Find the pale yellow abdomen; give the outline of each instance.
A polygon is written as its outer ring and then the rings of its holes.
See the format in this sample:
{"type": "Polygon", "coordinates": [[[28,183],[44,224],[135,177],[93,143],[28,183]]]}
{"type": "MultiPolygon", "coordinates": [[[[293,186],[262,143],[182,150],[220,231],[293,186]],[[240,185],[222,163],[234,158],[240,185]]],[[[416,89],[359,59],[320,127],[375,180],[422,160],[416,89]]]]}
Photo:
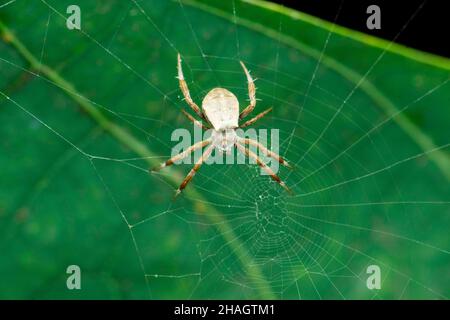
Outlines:
{"type": "Polygon", "coordinates": [[[238,127],[239,109],[239,103],[235,95],[226,89],[222,88],[214,88],[206,95],[202,102],[202,108],[206,116],[216,131],[217,130],[221,130],[238,127]]]}

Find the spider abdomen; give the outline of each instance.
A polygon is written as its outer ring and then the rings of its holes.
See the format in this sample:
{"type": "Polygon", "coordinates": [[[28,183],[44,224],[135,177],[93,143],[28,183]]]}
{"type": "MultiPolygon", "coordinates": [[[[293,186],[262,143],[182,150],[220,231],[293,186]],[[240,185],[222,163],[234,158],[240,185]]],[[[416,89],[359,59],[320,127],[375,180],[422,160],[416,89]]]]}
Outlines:
{"type": "Polygon", "coordinates": [[[228,90],[223,88],[214,88],[206,95],[202,102],[202,108],[204,113],[215,130],[221,130],[233,128],[238,128],[239,108],[239,103],[235,95],[228,90]]]}

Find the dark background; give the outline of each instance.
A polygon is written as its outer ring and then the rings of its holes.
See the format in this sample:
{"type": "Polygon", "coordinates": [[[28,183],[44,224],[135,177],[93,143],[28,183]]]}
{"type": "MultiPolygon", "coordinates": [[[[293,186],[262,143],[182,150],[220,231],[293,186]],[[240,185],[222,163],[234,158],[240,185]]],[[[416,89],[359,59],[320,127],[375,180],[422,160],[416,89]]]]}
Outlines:
{"type": "Polygon", "coordinates": [[[357,1],[341,0],[275,0],[275,2],[321,18],[332,22],[336,21],[340,25],[369,34],[397,42],[410,47],[433,53],[448,57],[450,57],[450,52],[448,43],[450,38],[449,31],[449,13],[445,8],[445,1],[418,0],[399,1],[361,0],[357,1]],[[366,13],[367,7],[373,4],[378,5],[381,10],[381,30],[369,30],[366,26],[366,21],[369,14],[366,13]],[[416,16],[411,20],[403,31],[401,31],[407,22],[422,4],[424,5],[418,12],[416,16]],[[342,5],[340,13],[337,17],[338,9],[342,5]]]}

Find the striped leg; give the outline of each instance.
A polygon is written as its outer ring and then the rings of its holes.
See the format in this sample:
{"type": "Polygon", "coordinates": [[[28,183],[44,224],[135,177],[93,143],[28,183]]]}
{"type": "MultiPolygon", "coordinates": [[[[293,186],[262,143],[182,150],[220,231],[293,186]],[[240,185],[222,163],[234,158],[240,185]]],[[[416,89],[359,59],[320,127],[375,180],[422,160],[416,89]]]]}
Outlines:
{"type": "Polygon", "coordinates": [[[211,143],[211,139],[207,139],[199,142],[191,146],[182,152],[176,155],[168,160],[164,162],[159,166],[155,168],[152,169],[151,172],[156,172],[166,167],[171,165],[175,162],[184,158],[194,151],[200,148],[202,148],[210,143],[211,143]]]}
{"type": "Polygon", "coordinates": [[[197,120],[191,115],[187,112],[185,110],[181,109],[181,110],[186,117],[197,126],[204,130],[210,129],[210,127],[206,125],[204,125],[201,121],[197,120]]]}
{"type": "Polygon", "coordinates": [[[256,100],[255,96],[256,90],[254,83],[254,81],[246,67],[242,61],[240,61],[240,63],[245,73],[247,79],[248,85],[248,91],[249,95],[250,103],[239,115],[239,119],[241,119],[245,117],[250,113],[252,112],[256,105],[256,100]]]}
{"type": "Polygon", "coordinates": [[[191,180],[199,169],[203,163],[211,154],[212,150],[214,149],[214,145],[211,145],[206,149],[202,155],[202,157],[198,160],[194,166],[185,178],[179,187],[176,191],[174,198],[178,196],[191,180]]]}
{"type": "Polygon", "coordinates": [[[236,147],[244,154],[248,157],[251,158],[255,159],[258,165],[270,175],[273,180],[280,184],[281,188],[282,187],[291,194],[292,194],[292,192],[280,178],[263,162],[262,162],[258,156],[247,148],[243,146],[238,143],[236,143],[236,147]]]}
{"type": "Polygon", "coordinates": [[[247,121],[241,125],[240,124],[240,128],[243,128],[251,125],[261,118],[263,117],[273,109],[271,108],[269,108],[264,111],[260,113],[253,118],[247,121]]]}
{"type": "Polygon", "coordinates": [[[200,109],[198,105],[192,100],[187,84],[184,78],[183,71],[182,72],[181,57],[179,53],[178,56],[178,61],[177,65],[178,69],[178,73],[179,85],[185,99],[188,104],[192,109],[198,116],[206,121],[207,121],[206,118],[203,113],[200,109]]]}
{"type": "Polygon", "coordinates": [[[281,164],[291,169],[293,169],[292,168],[289,163],[285,160],[279,155],[266,148],[265,146],[258,142],[254,140],[247,138],[239,138],[238,141],[245,145],[252,145],[257,147],[267,156],[272,158],[276,160],[281,164]]]}

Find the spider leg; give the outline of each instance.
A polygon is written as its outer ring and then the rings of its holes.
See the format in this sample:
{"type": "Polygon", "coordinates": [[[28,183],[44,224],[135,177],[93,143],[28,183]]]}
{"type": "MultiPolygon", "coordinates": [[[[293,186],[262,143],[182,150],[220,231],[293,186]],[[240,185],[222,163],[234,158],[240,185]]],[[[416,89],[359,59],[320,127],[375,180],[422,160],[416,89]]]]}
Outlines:
{"type": "Polygon", "coordinates": [[[281,188],[282,187],[291,194],[293,193],[279,177],[254,153],[247,148],[243,146],[238,143],[236,143],[236,147],[243,153],[248,157],[251,158],[255,159],[258,165],[270,175],[273,180],[280,184],[281,188]]]}
{"type": "Polygon", "coordinates": [[[211,143],[211,139],[207,139],[202,141],[201,141],[192,145],[182,152],[174,156],[168,160],[162,163],[161,165],[150,170],[152,172],[156,172],[166,167],[171,165],[175,162],[184,158],[194,151],[200,148],[202,148],[210,143],[211,143]]]}
{"type": "Polygon", "coordinates": [[[246,138],[238,138],[239,142],[245,145],[252,145],[257,147],[267,156],[272,158],[276,160],[281,164],[291,169],[292,169],[291,165],[279,155],[266,148],[266,147],[257,141],[252,139],[246,138]]]}
{"type": "Polygon", "coordinates": [[[199,107],[192,99],[190,95],[189,89],[185,80],[184,77],[182,69],[181,58],[180,54],[178,54],[177,63],[179,85],[185,99],[188,104],[192,109],[198,116],[206,121],[208,121],[199,107]]]}
{"type": "Polygon", "coordinates": [[[243,128],[251,125],[261,118],[263,117],[273,109],[271,108],[269,108],[264,111],[260,113],[251,119],[247,121],[241,125],[240,124],[240,128],[243,128]]]}
{"type": "Polygon", "coordinates": [[[240,63],[245,73],[247,79],[248,85],[248,91],[249,95],[250,103],[239,115],[239,119],[241,119],[245,117],[250,113],[252,112],[256,105],[256,99],[255,95],[256,89],[254,83],[254,81],[246,67],[242,61],[240,61],[240,63]]]}
{"type": "Polygon", "coordinates": [[[211,145],[203,152],[202,157],[198,160],[194,166],[187,175],[176,191],[174,198],[178,196],[191,180],[199,169],[203,163],[210,156],[213,149],[214,149],[214,145],[211,145]]]}
{"type": "Polygon", "coordinates": [[[191,115],[187,112],[185,110],[181,109],[181,110],[186,117],[197,126],[205,130],[210,129],[210,127],[206,125],[205,125],[200,121],[197,120],[191,115]]]}

